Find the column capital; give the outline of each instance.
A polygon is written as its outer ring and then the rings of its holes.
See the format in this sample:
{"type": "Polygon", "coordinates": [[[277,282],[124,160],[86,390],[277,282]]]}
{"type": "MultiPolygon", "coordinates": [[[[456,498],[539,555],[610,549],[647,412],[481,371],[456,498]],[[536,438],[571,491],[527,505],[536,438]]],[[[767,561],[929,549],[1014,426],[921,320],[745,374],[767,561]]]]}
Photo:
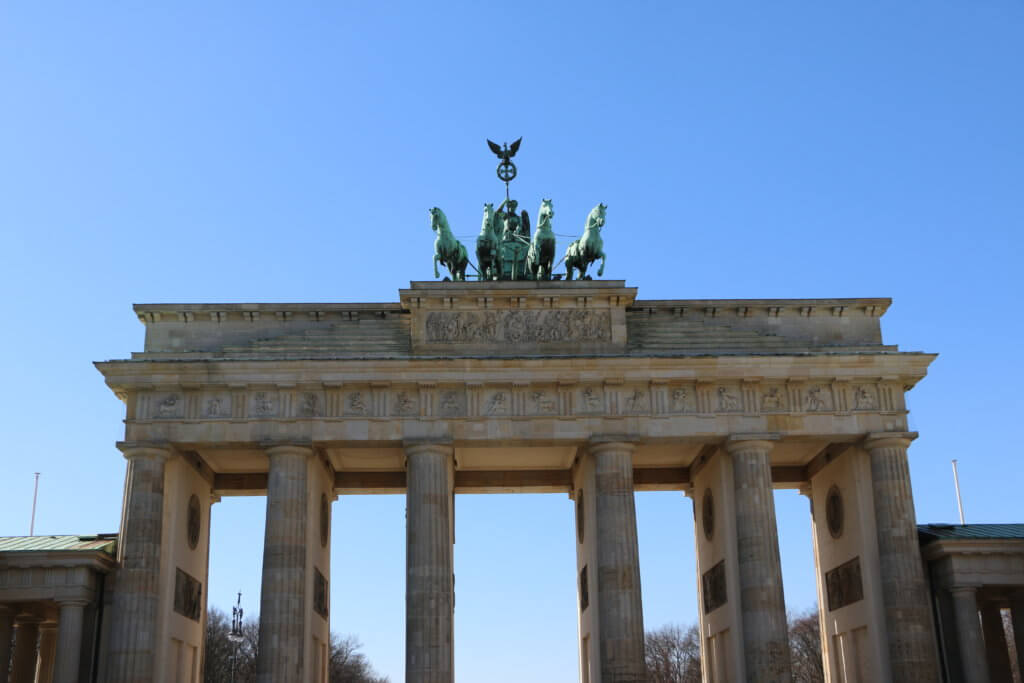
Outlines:
{"type": "Polygon", "coordinates": [[[137,458],[147,458],[158,459],[162,462],[165,462],[172,457],[174,453],[170,447],[166,442],[144,441],[122,441],[117,443],[116,446],[122,453],[125,458],[129,460],[137,458]]]}
{"type": "Polygon", "coordinates": [[[864,448],[868,450],[890,447],[897,447],[908,448],[911,442],[918,437],[918,432],[878,432],[867,434],[863,442],[864,448]]]}
{"type": "Polygon", "coordinates": [[[265,442],[260,444],[266,454],[271,457],[278,455],[293,455],[312,456],[314,451],[310,443],[292,442],[283,443],[279,442],[265,442]]]}
{"type": "Polygon", "coordinates": [[[776,442],[781,438],[777,433],[752,433],[750,434],[734,434],[729,436],[723,445],[726,451],[731,454],[748,450],[762,450],[769,453],[774,447],[776,442]]]}
{"type": "Polygon", "coordinates": [[[44,621],[39,624],[40,631],[56,631],[59,625],[57,622],[51,621],[44,621]]]}
{"type": "Polygon", "coordinates": [[[91,601],[89,599],[81,597],[69,597],[67,598],[58,598],[55,600],[59,607],[85,607],[89,605],[91,601]]]}
{"type": "Polygon", "coordinates": [[[596,435],[591,437],[587,444],[587,451],[592,454],[596,454],[609,451],[625,452],[630,455],[634,452],[636,444],[636,437],[628,435],[596,435]]]}
{"type": "Polygon", "coordinates": [[[958,585],[948,588],[949,593],[953,595],[960,594],[970,594],[976,596],[978,589],[982,586],[979,584],[958,584],[958,585]]]}
{"type": "Polygon", "coordinates": [[[404,440],[402,444],[406,456],[429,453],[437,454],[454,457],[454,448],[451,440],[404,440]]]}

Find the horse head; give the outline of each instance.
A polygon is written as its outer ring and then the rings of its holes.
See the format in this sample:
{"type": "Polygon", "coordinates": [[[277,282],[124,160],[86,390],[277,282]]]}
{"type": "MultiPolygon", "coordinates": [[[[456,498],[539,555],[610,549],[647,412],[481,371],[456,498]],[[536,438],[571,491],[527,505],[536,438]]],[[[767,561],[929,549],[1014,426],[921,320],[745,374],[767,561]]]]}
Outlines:
{"type": "Polygon", "coordinates": [[[481,235],[487,235],[493,233],[494,229],[494,214],[493,203],[485,203],[484,205],[481,229],[481,235]]]}
{"type": "Polygon", "coordinates": [[[542,199],[542,203],[538,213],[538,229],[543,228],[550,228],[551,219],[555,216],[551,199],[542,199]]]}
{"type": "Polygon", "coordinates": [[[605,222],[606,209],[607,209],[606,205],[599,203],[590,213],[588,216],[585,230],[590,230],[592,229],[600,231],[605,222]]]}
{"type": "Polygon", "coordinates": [[[439,207],[434,207],[429,210],[431,215],[431,229],[436,232],[444,232],[444,229],[448,227],[447,219],[443,211],[439,207]]]}

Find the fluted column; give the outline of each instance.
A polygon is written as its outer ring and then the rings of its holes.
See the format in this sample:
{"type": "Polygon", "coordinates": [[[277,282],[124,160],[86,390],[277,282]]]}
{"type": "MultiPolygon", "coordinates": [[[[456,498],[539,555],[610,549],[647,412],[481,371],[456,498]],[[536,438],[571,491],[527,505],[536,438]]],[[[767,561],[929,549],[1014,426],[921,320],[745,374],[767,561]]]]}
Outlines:
{"type": "Polygon", "coordinates": [[[411,683],[450,683],[453,679],[453,612],[454,608],[452,502],[454,467],[452,446],[440,444],[414,444],[406,447],[407,489],[406,652],[406,682],[411,683]]]}
{"type": "Polygon", "coordinates": [[[601,683],[642,681],[646,679],[644,659],[644,634],[632,462],[633,444],[622,442],[598,442],[590,445],[589,452],[594,461],[597,552],[597,575],[601,683]]]}
{"type": "Polygon", "coordinates": [[[35,683],[53,683],[54,666],[57,642],[57,624],[50,622],[46,622],[40,625],[39,636],[39,647],[37,668],[35,678],[35,683]]]}
{"type": "Polygon", "coordinates": [[[882,433],[869,435],[864,444],[870,459],[882,592],[892,675],[894,681],[934,681],[940,678],[930,610],[930,602],[919,547],[907,455],[907,448],[917,433],[882,433]]]}
{"type": "Polygon", "coordinates": [[[1024,673],[1024,590],[1016,593],[1012,596],[1010,605],[1015,647],[1016,651],[1018,670],[1024,673]]]}
{"type": "Polygon", "coordinates": [[[268,448],[269,467],[260,615],[260,640],[257,662],[257,679],[260,683],[299,682],[306,680],[304,649],[305,645],[304,628],[307,601],[305,596],[308,475],[309,460],[313,455],[312,449],[304,446],[283,445],[268,448]]]}
{"type": "Polygon", "coordinates": [[[53,678],[53,683],[76,683],[79,679],[79,672],[83,634],[84,608],[89,603],[85,600],[66,600],[59,602],[59,620],[57,636],[57,653],[53,678]]]}
{"type": "Polygon", "coordinates": [[[120,565],[116,577],[108,655],[108,679],[120,683],[147,683],[155,679],[155,661],[160,571],[165,464],[172,452],[166,448],[125,446],[123,450],[128,463],[122,523],[118,546],[120,565]]]}
{"type": "Polygon", "coordinates": [[[995,681],[1013,681],[1010,665],[1009,652],[999,604],[987,604],[981,608],[981,618],[987,658],[991,678],[995,681]]]}
{"type": "Polygon", "coordinates": [[[3,677],[9,671],[9,667],[11,655],[11,645],[14,623],[14,610],[8,606],[0,605],[0,681],[6,683],[3,677]]]}
{"type": "MultiPolygon", "coordinates": [[[[985,646],[979,615],[977,599],[977,588],[973,586],[957,586],[950,590],[953,600],[956,619],[957,636],[963,670],[963,680],[967,683],[990,683],[989,669],[987,664],[985,646]]],[[[894,677],[894,680],[924,680],[922,679],[898,679],[894,677]]]]}
{"type": "Polygon", "coordinates": [[[745,665],[748,681],[791,681],[791,669],[786,615],[769,455],[774,444],[771,440],[734,437],[727,440],[726,449],[732,459],[733,470],[737,551],[745,665]]]}
{"type": "Polygon", "coordinates": [[[34,683],[37,661],[37,645],[39,633],[39,625],[41,620],[35,617],[26,616],[17,618],[15,628],[15,643],[10,678],[11,683],[34,683]]]}

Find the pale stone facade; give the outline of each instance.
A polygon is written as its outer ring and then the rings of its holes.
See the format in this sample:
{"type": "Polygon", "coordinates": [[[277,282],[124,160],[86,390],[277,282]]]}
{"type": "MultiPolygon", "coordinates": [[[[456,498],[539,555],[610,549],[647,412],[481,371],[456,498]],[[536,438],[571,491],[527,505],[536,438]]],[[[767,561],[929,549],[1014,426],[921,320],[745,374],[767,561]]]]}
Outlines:
{"type": "Polygon", "coordinates": [[[934,356],[882,344],[879,320],[889,303],[885,299],[640,301],[622,281],[413,283],[394,304],[209,304],[136,306],[147,332],[144,350],[129,359],[97,363],[109,386],[126,403],[125,454],[128,470],[116,592],[100,681],[197,681],[201,671],[210,506],[221,495],[266,494],[268,506],[259,669],[262,680],[324,681],[329,612],[330,499],[353,492],[407,492],[408,509],[406,680],[453,681],[453,496],[459,492],[557,491],[576,498],[581,681],[643,681],[643,622],[633,490],[679,490],[694,498],[704,667],[708,680],[788,680],[787,639],[772,488],[800,488],[812,497],[829,680],[934,681],[939,674],[923,567],[916,547],[907,458],[906,392],[922,378],[934,356]]]}

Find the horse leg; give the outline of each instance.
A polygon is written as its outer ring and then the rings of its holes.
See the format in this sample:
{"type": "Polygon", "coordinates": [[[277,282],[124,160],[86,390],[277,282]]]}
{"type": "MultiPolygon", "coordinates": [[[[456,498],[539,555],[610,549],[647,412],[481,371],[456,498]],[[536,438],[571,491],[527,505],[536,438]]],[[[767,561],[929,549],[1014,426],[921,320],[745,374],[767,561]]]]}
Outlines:
{"type": "Polygon", "coordinates": [[[434,270],[434,277],[436,278],[440,277],[438,269],[439,254],[435,252],[433,260],[434,270]]]}
{"type": "Polygon", "coordinates": [[[601,259],[601,264],[597,273],[598,277],[603,276],[605,266],[606,256],[602,249],[599,255],[601,259]]]}

